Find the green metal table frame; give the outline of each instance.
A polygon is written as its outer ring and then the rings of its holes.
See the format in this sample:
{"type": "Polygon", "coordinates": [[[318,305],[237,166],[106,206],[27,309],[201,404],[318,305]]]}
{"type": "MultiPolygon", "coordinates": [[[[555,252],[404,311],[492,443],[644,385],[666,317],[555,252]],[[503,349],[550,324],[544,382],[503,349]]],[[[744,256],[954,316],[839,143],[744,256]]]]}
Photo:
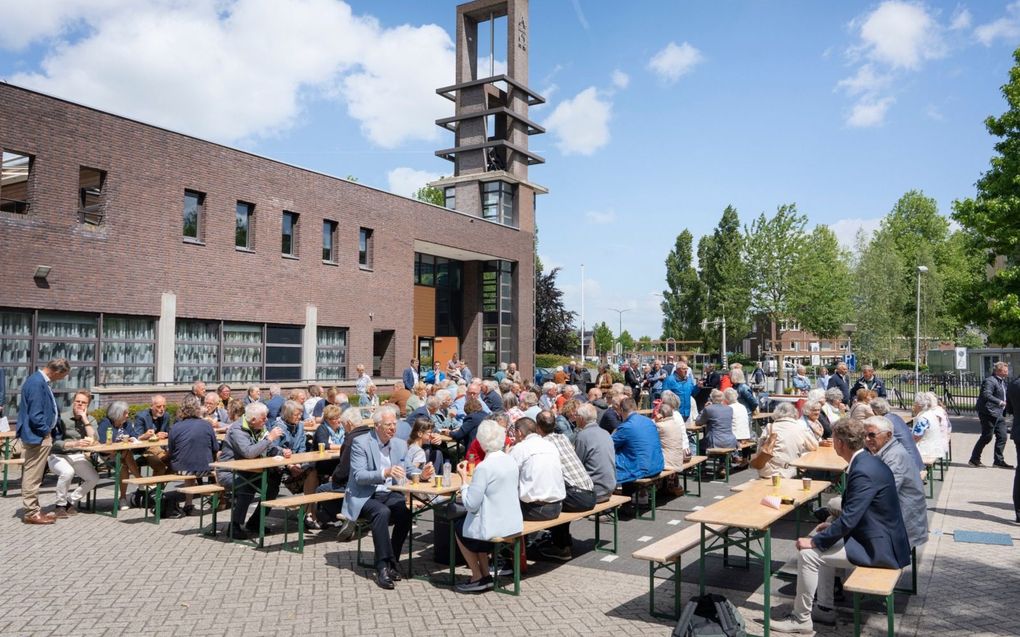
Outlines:
{"type": "MultiPolygon", "coordinates": [[[[424,506],[416,510],[411,510],[412,520],[412,526],[416,523],[419,517],[427,512],[432,511],[434,516],[438,508],[445,504],[449,512],[455,501],[455,493],[448,496],[436,496],[427,501],[423,501],[424,506]],[[440,502],[435,502],[441,497],[448,498],[440,502]]],[[[456,546],[454,522],[447,514],[448,528],[448,556],[449,584],[452,588],[455,584],[456,554],[456,546]]],[[[433,578],[428,575],[415,577],[413,567],[413,532],[408,532],[408,550],[407,554],[408,572],[408,577],[424,581],[432,582],[433,578]]]]}
{"type": "Polygon", "coordinates": [[[748,565],[751,555],[762,561],[764,590],[763,611],[764,637],[770,637],[771,576],[772,541],[771,528],[762,530],[729,528],[718,531],[712,529],[705,523],[701,523],[700,559],[699,568],[699,593],[705,595],[705,557],[708,552],[722,550],[724,554],[724,566],[728,561],[728,553],[731,546],[743,548],[745,553],[745,561],[748,565]],[[740,536],[735,538],[730,536],[732,531],[740,531],[740,536]],[[752,546],[753,542],[761,547],[758,552],[752,546]],[[709,534],[711,539],[709,544],[709,534]]]}
{"type": "MultiPolygon", "coordinates": [[[[895,633],[894,624],[895,615],[894,606],[894,594],[891,593],[883,598],[886,610],[887,622],[887,633],[888,637],[894,637],[895,633]]],[[[854,637],[860,637],[861,633],[861,614],[860,601],[862,593],[857,592],[853,592],[854,624],[854,637]]]]}
{"type": "MultiPolygon", "coordinates": [[[[618,549],[618,506],[594,513],[595,531],[595,551],[616,554],[618,549]],[[604,514],[611,518],[613,526],[613,541],[610,548],[600,548],[601,537],[600,530],[601,518],[604,514]]],[[[513,591],[501,585],[499,579],[500,566],[503,560],[498,545],[494,551],[494,591],[503,594],[519,596],[521,579],[520,574],[520,567],[521,545],[525,538],[525,534],[521,534],[502,544],[512,544],[513,566],[513,591]]]]}
{"type": "Polygon", "coordinates": [[[259,536],[257,542],[246,540],[233,539],[233,522],[228,527],[228,537],[234,542],[260,548],[264,548],[265,530],[265,508],[260,503],[266,500],[268,488],[268,469],[264,469],[257,472],[245,471],[234,471],[231,486],[231,497],[232,507],[237,507],[236,492],[239,479],[243,484],[255,487],[258,480],[257,493],[259,497],[259,536]]]}
{"type": "Polygon", "coordinates": [[[708,461],[707,459],[686,469],[680,473],[683,480],[683,487],[686,495],[698,498],[702,497],[702,484],[701,465],[708,461]],[[693,470],[697,483],[698,489],[696,494],[691,494],[688,490],[688,474],[693,470]]]}
{"type": "MultiPolygon", "coordinates": [[[[117,519],[119,509],[120,491],[121,459],[121,455],[124,450],[113,452],[114,458],[113,489],[113,502],[110,513],[99,510],[96,506],[96,513],[103,515],[107,515],[117,519]]],[[[98,490],[97,486],[94,490],[98,490]]]]}
{"type": "Polygon", "coordinates": [[[219,492],[208,494],[199,494],[199,532],[204,535],[216,537],[218,531],[217,526],[217,516],[219,505],[219,492]],[[211,508],[211,523],[208,528],[204,526],[204,505],[209,501],[211,508]]]}

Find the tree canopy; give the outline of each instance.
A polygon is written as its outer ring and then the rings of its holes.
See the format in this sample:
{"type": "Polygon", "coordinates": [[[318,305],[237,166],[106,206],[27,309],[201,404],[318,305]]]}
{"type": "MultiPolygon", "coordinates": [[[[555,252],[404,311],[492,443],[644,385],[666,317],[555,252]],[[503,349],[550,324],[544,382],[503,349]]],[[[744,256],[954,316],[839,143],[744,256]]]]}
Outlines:
{"type": "Polygon", "coordinates": [[[699,340],[701,336],[700,324],[703,317],[703,290],[704,286],[692,264],[692,250],[693,238],[690,232],[685,229],[677,236],[674,248],[666,258],[666,278],[667,288],[663,293],[662,309],[663,313],[663,338],[673,338],[679,340],[699,340]]]}
{"type": "Polygon", "coordinates": [[[536,258],[536,287],[535,308],[536,312],[535,331],[535,348],[537,353],[558,354],[568,355],[578,350],[575,346],[578,341],[577,329],[574,323],[575,313],[567,310],[564,305],[562,291],[557,287],[556,278],[560,268],[553,268],[548,274],[542,271],[541,262],[536,258]]]}

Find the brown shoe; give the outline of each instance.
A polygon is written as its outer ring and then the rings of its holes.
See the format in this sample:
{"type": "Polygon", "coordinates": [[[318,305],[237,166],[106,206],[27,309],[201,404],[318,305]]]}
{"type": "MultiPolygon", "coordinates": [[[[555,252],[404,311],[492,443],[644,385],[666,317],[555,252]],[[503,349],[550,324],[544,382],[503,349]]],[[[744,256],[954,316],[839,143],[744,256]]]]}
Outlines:
{"type": "Polygon", "coordinates": [[[63,509],[67,517],[78,515],[78,511],[76,505],[69,504],[63,509]]]}
{"type": "Polygon", "coordinates": [[[53,512],[45,513],[40,513],[41,516],[52,521],[55,521],[57,516],[53,512]]]}
{"type": "Polygon", "coordinates": [[[56,506],[52,514],[54,515],[55,519],[67,519],[69,516],[64,506],[56,506]]]}
{"type": "Polygon", "coordinates": [[[41,525],[54,524],[54,518],[49,518],[40,513],[31,516],[27,516],[27,515],[23,517],[23,523],[28,524],[37,524],[41,525]]]}

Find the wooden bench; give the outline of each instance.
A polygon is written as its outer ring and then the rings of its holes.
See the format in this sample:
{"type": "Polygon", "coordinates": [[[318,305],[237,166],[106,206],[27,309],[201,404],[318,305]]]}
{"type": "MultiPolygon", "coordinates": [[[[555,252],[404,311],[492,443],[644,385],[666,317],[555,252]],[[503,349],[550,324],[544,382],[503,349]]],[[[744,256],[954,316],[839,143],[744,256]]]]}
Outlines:
{"type": "Polygon", "coordinates": [[[659,483],[672,476],[676,475],[676,471],[669,469],[665,469],[656,476],[652,476],[636,480],[632,483],[636,486],[638,493],[645,492],[649,494],[650,515],[642,516],[640,510],[639,506],[635,507],[636,511],[635,518],[654,521],[656,518],[656,498],[659,483]]]}
{"type": "Polygon", "coordinates": [[[178,491],[186,495],[199,496],[200,500],[199,507],[199,531],[205,535],[210,535],[215,536],[217,533],[217,515],[220,495],[226,492],[224,488],[216,484],[207,484],[182,487],[178,491]],[[211,508],[212,522],[208,530],[204,526],[204,506],[208,502],[211,508]]]}
{"type": "Polygon", "coordinates": [[[16,466],[21,466],[23,472],[24,458],[0,458],[0,463],[3,467],[2,492],[3,497],[6,497],[8,492],[8,477],[9,467],[16,466]]]}
{"type": "MultiPolygon", "coordinates": [[[[162,496],[166,485],[173,482],[188,482],[196,480],[195,476],[172,474],[125,479],[123,483],[145,488],[145,496],[143,504],[148,505],[150,490],[155,486],[154,511],[154,515],[153,522],[158,525],[160,522],[162,510],[162,496]]],[[[148,506],[144,506],[144,518],[148,521],[148,506]]]]}
{"type": "Polygon", "coordinates": [[[700,465],[708,460],[708,456],[695,455],[688,459],[682,466],[679,472],[683,480],[683,487],[686,495],[693,495],[688,491],[687,482],[688,475],[693,468],[698,486],[698,492],[692,496],[700,498],[702,495],[702,485],[700,465]]]}
{"type": "Polygon", "coordinates": [[[923,472],[923,482],[927,482],[928,490],[927,499],[933,499],[934,495],[934,468],[938,463],[938,459],[933,457],[922,457],[922,461],[925,466],[925,471],[923,472]]]}
{"type": "MultiPolygon", "coordinates": [[[[643,547],[631,554],[633,558],[649,561],[649,612],[654,617],[678,619],[681,613],[681,558],[684,553],[700,545],[701,537],[700,524],[693,524],[652,544],[643,547]],[[656,610],[654,598],[657,572],[664,569],[671,574],[663,579],[674,581],[673,614],[661,613],[656,610]]],[[[718,533],[724,533],[727,527],[720,525],[708,525],[710,529],[718,533]]]]}
{"type": "Polygon", "coordinates": [[[726,483],[729,484],[731,469],[731,454],[738,449],[734,447],[728,447],[726,448],[709,448],[706,452],[708,457],[713,459],[715,473],[718,474],[719,464],[720,459],[723,459],[725,463],[725,474],[724,478],[726,483]]]}
{"type": "Polygon", "coordinates": [[[311,504],[316,504],[324,501],[344,499],[345,492],[326,491],[325,492],[281,498],[262,502],[261,506],[271,509],[284,509],[284,550],[303,554],[304,544],[304,528],[306,507],[311,504]],[[297,531],[298,539],[296,548],[290,547],[287,539],[288,531],[286,510],[297,509],[298,513],[297,531]]]}
{"type": "Polygon", "coordinates": [[[854,637],[860,637],[861,633],[860,610],[860,595],[870,595],[884,598],[887,618],[887,633],[889,637],[894,637],[894,591],[901,573],[901,569],[889,569],[865,567],[856,567],[844,583],[844,590],[853,592],[854,620],[854,637]]]}
{"type": "Polygon", "coordinates": [[[631,501],[628,496],[613,495],[605,502],[599,503],[592,509],[586,511],[561,513],[556,519],[544,521],[524,521],[522,533],[490,539],[495,544],[508,544],[512,545],[513,563],[513,592],[499,585],[500,558],[498,546],[494,551],[495,563],[494,589],[497,593],[520,595],[520,567],[521,545],[527,535],[550,528],[582,519],[591,515],[595,515],[595,550],[613,553],[617,553],[618,537],[618,507],[631,501]],[[600,519],[603,514],[610,514],[613,525],[613,541],[611,548],[603,549],[599,546],[600,540],[600,519]]]}

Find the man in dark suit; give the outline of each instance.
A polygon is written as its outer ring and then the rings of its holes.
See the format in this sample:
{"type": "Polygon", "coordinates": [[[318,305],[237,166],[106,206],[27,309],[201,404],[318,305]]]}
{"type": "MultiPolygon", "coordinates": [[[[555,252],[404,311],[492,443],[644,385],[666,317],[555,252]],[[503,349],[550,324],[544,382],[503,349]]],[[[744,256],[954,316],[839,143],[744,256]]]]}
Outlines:
{"type": "Polygon", "coordinates": [[[981,434],[973,449],[968,464],[973,467],[982,467],[981,455],[986,445],[995,437],[993,464],[998,467],[1013,468],[1013,466],[1006,463],[1003,454],[1006,442],[1007,428],[1003,413],[1006,406],[1007,392],[1008,363],[1001,361],[995,363],[992,374],[983,380],[981,392],[975,404],[981,426],[981,434]]]}
{"type": "Polygon", "coordinates": [[[51,433],[57,424],[58,408],[55,397],[50,385],[63,379],[69,374],[70,364],[66,359],[58,358],[51,361],[27,379],[22,386],[16,429],[18,438],[22,440],[23,460],[22,486],[24,509],[22,521],[27,524],[53,524],[56,517],[54,513],[42,514],[38,496],[53,441],[51,433]]]}
{"type": "Polygon", "coordinates": [[[787,633],[814,634],[813,622],[834,625],[836,616],[833,604],[834,569],[861,566],[884,568],[903,568],[911,562],[910,546],[901,511],[894,475],[887,465],[863,448],[867,433],[864,423],[843,418],[833,426],[833,444],[835,452],[848,462],[846,489],[843,496],[841,515],[832,522],[819,524],[813,537],[798,539],[796,544],[799,551],[797,593],[792,613],[786,619],[770,624],[773,631],[787,633]],[[817,605],[813,601],[817,592],[817,605]]]}
{"type": "Polygon", "coordinates": [[[841,362],[836,366],[836,371],[829,379],[827,389],[839,388],[843,395],[843,403],[848,406],[851,404],[850,386],[848,380],[848,368],[845,362],[841,362]]]}
{"type": "MultiPolygon", "coordinates": [[[[1007,387],[1007,403],[1006,412],[1013,414],[1013,423],[1011,437],[1014,443],[1017,453],[1018,460],[1020,457],[1020,428],[1018,420],[1018,415],[1020,415],[1020,377],[1013,380],[1007,387]]],[[[1017,524],[1020,524],[1020,462],[1018,462],[1018,466],[1015,472],[1013,486],[1013,502],[1017,524]]]]}
{"type": "Polygon", "coordinates": [[[403,370],[402,377],[404,387],[408,390],[413,391],[415,386],[419,381],[419,373],[418,371],[419,363],[417,359],[411,359],[408,367],[403,370]]]}

